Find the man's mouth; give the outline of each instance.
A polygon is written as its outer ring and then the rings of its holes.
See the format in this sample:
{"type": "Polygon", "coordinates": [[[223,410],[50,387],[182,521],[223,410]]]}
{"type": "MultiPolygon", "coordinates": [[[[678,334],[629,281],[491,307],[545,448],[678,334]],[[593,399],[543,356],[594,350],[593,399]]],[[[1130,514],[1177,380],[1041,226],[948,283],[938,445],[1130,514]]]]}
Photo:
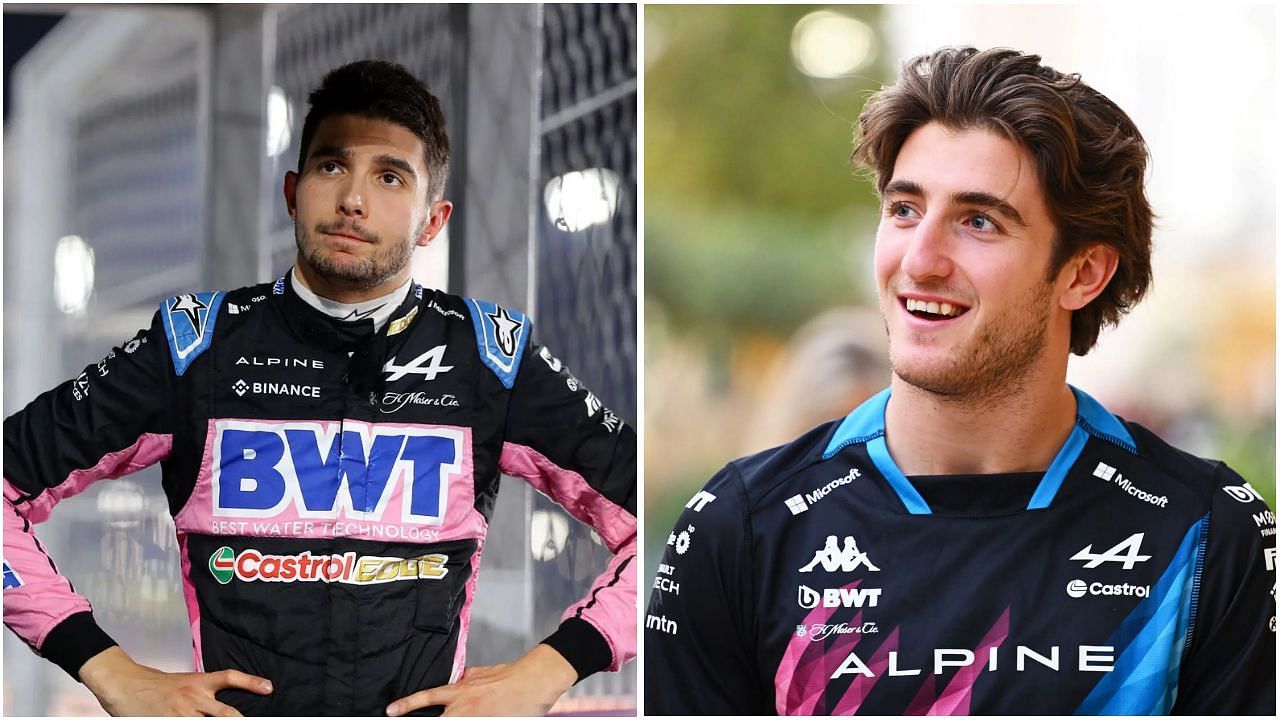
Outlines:
{"type": "Polygon", "coordinates": [[[331,228],[320,226],[316,230],[326,235],[348,239],[354,241],[369,243],[376,242],[376,238],[363,235],[349,229],[337,228],[331,228]]]}
{"type": "Polygon", "coordinates": [[[939,321],[958,317],[968,311],[968,307],[955,303],[939,301],[929,301],[912,298],[899,298],[905,308],[912,316],[927,320],[939,321]]]}

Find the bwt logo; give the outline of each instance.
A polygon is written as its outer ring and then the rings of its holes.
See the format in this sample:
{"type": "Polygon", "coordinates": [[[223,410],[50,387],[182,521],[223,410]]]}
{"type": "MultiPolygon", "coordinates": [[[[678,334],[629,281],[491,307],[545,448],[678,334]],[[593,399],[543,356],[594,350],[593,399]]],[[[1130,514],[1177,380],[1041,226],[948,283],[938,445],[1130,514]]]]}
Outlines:
{"type": "Polygon", "coordinates": [[[225,517],[269,518],[288,513],[291,506],[300,518],[381,520],[393,497],[402,497],[402,522],[431,525],[443,524],[450,480],[460,476],[464,451],[464,432],[454,428],[384,427],[349,420],[340,425],[302,422],[274,423],[217,420],[213,450],[213,515],[225,517]]]}

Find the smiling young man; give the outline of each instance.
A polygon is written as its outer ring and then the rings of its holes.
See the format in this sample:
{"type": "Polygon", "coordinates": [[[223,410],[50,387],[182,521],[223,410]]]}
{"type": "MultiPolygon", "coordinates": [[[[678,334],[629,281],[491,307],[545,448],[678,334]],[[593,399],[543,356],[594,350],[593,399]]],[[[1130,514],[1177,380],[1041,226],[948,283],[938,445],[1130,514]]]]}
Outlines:
{"type": "Polygon", "coordinates": [[[274,282],[226,292],[185,294],[164,301],[151,326],[75,379],[44,394],[5,421],[5,623],[33,648],[83,682],[114,715],[402,715],[444,710],[450,714],[525,715],[545,712],[570,685],[597,670],[616,669],[634,655],[635,433],[591,395],[547,349],[534,344],[530,319],[514,310],[421,287],[410,279],[409,257],[443,229],[453,207],[443,196],[450,150],[439,103],[419,81],[397,64],[366,60],[331,71],[310,98],[297,171],[285,174],[284,193],[298,248],[296,266],[274,282]],[[162,462],[165,490],[176,525],[197,673],[167,673],[137,664],[98,627],[88,604],[58,572],[31,531],[58,502],[100,479],[117,477],[162,462]],[[596,530],[616,556],[585,598],[568,609],[558,630],[522,657],[498,667],[465,667],[465,644],[483,544],[501,472],[524,478],[596,530]]]}
{"type": "Polygon", "coordinates": [[[897,83],[880,91],[861,113],[855,158],[873,169],[883,204],[873,266],[890,347],[892,385],[841,420],[820,426],[787,445],[732,462],[687,503],[659,567],[646,617],[646,712],[652,714],[1046,714],[1275,713],[1274,519],[1254,489],[1223,464],[1182,453],[1137,424],[1122,420],[1065,380],[1068,355],[1088,353],[1104,324],[1117,322],[1149,286],[1152,220],[1143,185],[1148,152],[1138,129],[1115,104],[1079,80],[1041,65],[1039,57],[1008,50],[945,49],[909,61],[897,83]]]}

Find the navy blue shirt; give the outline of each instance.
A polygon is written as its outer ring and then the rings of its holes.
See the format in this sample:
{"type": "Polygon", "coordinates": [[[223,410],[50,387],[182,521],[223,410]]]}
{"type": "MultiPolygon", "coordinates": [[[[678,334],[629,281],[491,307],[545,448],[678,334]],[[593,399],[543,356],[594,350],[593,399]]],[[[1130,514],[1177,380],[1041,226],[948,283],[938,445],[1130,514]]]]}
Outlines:
{"type": "Polygon", "coordinates": [[[667,541],[645,617],[646,714],[1123,714],[1275,712],[1274,515],[1254,489],[1223,463],[1195,458],[1168,445],[1142,426],[1114,417],[1094,399],[1074,388],[1078,409],[1074,429],[1045,473],[906,478],[886,450],[884,416],[889,389],[873,397],[840,422],[826,423],[787,445],[730,463],[690,500],[667,541]]]}

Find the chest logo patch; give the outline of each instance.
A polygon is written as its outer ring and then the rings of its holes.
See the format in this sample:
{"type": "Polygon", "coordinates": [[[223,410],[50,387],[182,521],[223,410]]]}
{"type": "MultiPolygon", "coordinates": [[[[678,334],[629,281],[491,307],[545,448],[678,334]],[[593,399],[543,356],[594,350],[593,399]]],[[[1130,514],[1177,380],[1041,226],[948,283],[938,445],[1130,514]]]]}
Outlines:
{"type": "Polygon", "coordinates": [[[396,522],[408,525],[441,525],[446,517],[450,482],[460,480],[466,450],[463,430],[449,427],[382,426],[348,420],[343,423],[288,422],[284,423],[217,420],[212,455],[212,513],[215,518],[338,519],[396,522]]]}
{"type": "Polygon", "coordinates": [[[798,571],[802,573],[809,573],[819,566],[827,572],[850,572],[864,566],[869,571],[878,572],[879,568],[873,564],[867,554],[859,549],[856,540],[851,536],[845,536],[842,547],[837,535],[829,535],[823,548],[817,551],[813,559],[798,571]]]}

